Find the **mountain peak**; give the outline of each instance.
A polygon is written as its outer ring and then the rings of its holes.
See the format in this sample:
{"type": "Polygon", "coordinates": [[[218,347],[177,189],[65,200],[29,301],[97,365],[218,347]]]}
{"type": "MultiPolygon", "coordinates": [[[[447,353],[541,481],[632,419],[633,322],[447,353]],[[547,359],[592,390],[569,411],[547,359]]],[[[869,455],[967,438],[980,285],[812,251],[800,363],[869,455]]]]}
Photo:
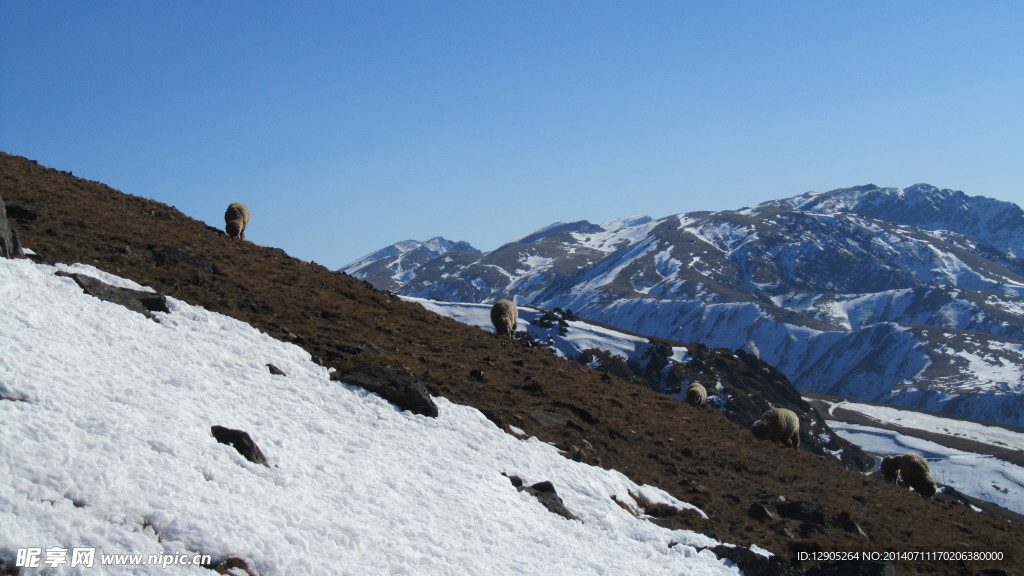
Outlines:
{"type": "Polygon", "coordinates": [[[361,277],[368,276],[374,278],[374,285],[381,289],[392,290],[415,277],[414,269],[433,259],[449,253],[479,254],[480,251],[465,241],[453,241],[437,236],[425,241],[409,240],[401,241],[374,252],[343,267],[338,271],[361,277]]]}
{"type": "Polygon", "coordinates": [[[592,233],[604,231],[602,227],[585,220],[570,222],[557,222],[537,230],[532,233],[513,241],[517,243],[532,243],[542,239],[558,235],[568,234],[573,232],[592,233]]]}
{"type": "Polygon", "coordinates": [[[650,217],[645,215],[633,215],[626,217],[615,219],[602,223],[600,227],[606,231],[613,232],[624,228],[646,224],[654,220],[650,217]]]}
{"type": "Polygon", "coordinates": [[[762,203],[758,206],[825,214],[834,213],[848,213],[930,231],[951,231],[974,239],[995,248],[1013,258],[1024,256],[1024,211],[1016,204],[979,196],[969,196],[960,190],[942,189],[923,182],[904,188],[888,187],[882,188],[872,185],[838,189],[822,193],[807,193],[790,198],[762,203]]]}

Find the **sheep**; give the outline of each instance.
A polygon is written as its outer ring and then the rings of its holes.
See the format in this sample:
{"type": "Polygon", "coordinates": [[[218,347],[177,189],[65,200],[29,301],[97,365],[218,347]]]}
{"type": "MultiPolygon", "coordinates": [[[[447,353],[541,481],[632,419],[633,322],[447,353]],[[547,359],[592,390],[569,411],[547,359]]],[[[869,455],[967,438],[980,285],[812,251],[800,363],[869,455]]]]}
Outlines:
{"type": "Polygon", "coordinates": [[[688,387],[686,393],[686,399],[688,403],[695,407],[700,407],[704,405],[707,397],[707,392],[703,385],[693,382],[688,387]]]}
{"type": "Polygon", "coordinates": [[[902,488],[911,488],[925,498],[931,498],[937,491],[937,485],[931,474],[929,464],[923,456],[915,453],[909,453],[898,456],[887,456],[883,458],[880,468],[884,479],[890,483],[895,483],[902,488]]]}
{"type": "Polygon", "coordinates": [[[233,239],[245,240],[245,231],[250,219],[250,212],[245,204],[238,202],[233,202],[228,207],[225,213],[226,233],[233,239]]]}
{"type": "Polygon", "coordinates": [[[772,408],[764,413],[761,418],[752,425],[751,430],[754,437],[760,440],[767,439],[774,442],[780,442],[784,445],[799,449],[800,437],[800,425],[799,420],[795,412],[784,408],[772,408]]]}
{"type": "Polygon", "coordinates": [[[885,456],[880,463],[880,471],[885,482],[893,484],[897,483],[899,476],[900,457],[896,456],[885,456]]]}
{"type": "Polygon", "coordinates": [[[491,310],[491,320],[496,332],[500,336],[504,336],[513,339],[516,331],[517,323],[517,307],[512,301],[505,299],[501,299],[494,304],[491,310]]]}

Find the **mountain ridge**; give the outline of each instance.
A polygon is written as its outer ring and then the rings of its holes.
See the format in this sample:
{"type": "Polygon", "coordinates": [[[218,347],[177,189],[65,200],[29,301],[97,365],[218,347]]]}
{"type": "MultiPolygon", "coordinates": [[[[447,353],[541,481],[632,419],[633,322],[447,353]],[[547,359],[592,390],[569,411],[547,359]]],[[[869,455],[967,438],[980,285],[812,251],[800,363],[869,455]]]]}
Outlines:
{"type": "MultiPolygon", "coordinates": [[[[782,370],[799,389],[948,412],[1018,425],[1024,422],[1024,262],[1015,255],[1024,252],[1024,211],[1015,205],[922,184],[902,189],[869,185],[801,195],[736,210],[686,213],[605,226],[577,223],[548,226],[487,253],[454,255],[422,263],[406,281],[391,281],[387,288],[403,295],[451,301],[482,302],[504,297],[533,307],[572,309],[579,315],[631,331],[674,340],[751,351],[782,370]]],[[[385,279],[342,268],[378,286],[385,279]]]]}

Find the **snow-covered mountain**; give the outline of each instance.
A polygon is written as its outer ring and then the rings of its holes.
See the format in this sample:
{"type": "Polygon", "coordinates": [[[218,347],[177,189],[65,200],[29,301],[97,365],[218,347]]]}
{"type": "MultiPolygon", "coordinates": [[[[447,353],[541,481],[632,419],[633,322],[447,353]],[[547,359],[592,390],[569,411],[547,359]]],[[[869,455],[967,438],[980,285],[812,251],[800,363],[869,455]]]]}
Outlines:
{"type": "Polygon", "coordinates": [[[404,295],[456,302],[487,302],[503,296],[533,307],[570,309],[578,315],[641,334],[748,351],[782,370],[799,389],[940,411],[1024,426],[1024,259],[1024,212],[1016,205],[921,184],[904,189],[864,186],[773,201],[733,211],[684,213],[657,219],[633,217],[597,225],[585,221],[552,225],[486,253],[450,252],[392,274],[374,275],[365,261],[342,270],[404,295]]]}
{"type": "Polygon", "coordinates": [[[412,240],[401,241],[376,251],[346,266],[350,273],[382,279],[382,283],[377,288],[390,290],[398,288],[415,277],[415,270],[420,266],[444,254],[452,252],[459,255],[470,255],[481,253],[467,242],[448,240],[442,237],[436,237],[423,242],[412,240]]]}
{"type": "MultiPolygon", "coordinates": [[[[85,294],[72,279],[54,275],[59,268],[0,258],[0,332],[5,346],[0,371],[0,563],[1,573],[83,574],[104,573],[163,574],[243,574],[551,574],[554,566],[559,574],[739,574],[736,566],[703,549],[720,543],[699,533],[659,527],[642,510],[657,503],[705,514],[656,487],[635,484],[623,474],[569,460],[547,443],[504,433],[477,410],[435,397],[439,413],[436,419],[407,412],[360,388],[336,381],[300,347],[275,340],[244,323],[171,298],[152,318],[85,294]],[[215,424],[247,431],[263,453],[266,465],[251,461],[210,434],[215,424]],[[574,520],[558,515],[510,480],[514,475],[530,486],[549,481],[574,520]]],[[[58,267],[136,291],[146,288],[88,266],[58,267]]]]}

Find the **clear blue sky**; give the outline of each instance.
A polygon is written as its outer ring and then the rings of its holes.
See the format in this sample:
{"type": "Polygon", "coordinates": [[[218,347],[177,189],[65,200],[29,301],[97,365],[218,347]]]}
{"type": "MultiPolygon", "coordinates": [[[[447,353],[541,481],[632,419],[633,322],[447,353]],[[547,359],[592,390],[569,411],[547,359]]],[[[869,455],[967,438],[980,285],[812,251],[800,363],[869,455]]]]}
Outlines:
{"type": "Polygon", "coordinates": [[[199,2],[0,0],[0,148],[143,197],[157,199],[220,228],[227,203],[242,200],[253,210],[249,239],[336,268],[394,241],[442,236],[487,250],[553,222],[586,219],[596,223],[637,213],[658,217],[680,212],[738,208],[771,199],[868,183],[904,187],[921,182],[1024,204],[1024,1],[663,1],[445,1],[199,2]]]}

